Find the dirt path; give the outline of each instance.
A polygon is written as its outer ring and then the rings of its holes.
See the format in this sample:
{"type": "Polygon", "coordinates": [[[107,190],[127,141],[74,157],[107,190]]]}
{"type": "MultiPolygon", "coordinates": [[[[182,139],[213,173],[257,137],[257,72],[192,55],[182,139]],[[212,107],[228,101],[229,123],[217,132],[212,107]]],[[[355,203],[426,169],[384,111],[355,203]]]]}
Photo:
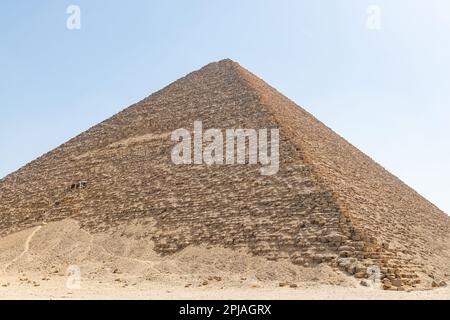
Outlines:
{"type": "Polygon", "coordinates": [[[24,244],[24,250],[16,257],[5,265],[3,269],[3,272],[6,276],[8,268],[10,267],[16,262],[24,256],[28,252],[30,248],[30,244],[32,240],[35,235],[42,227],[43,226],[39,226],[35,228],[27,238],[24,244]]]}
{"type": "Polygon", "coordinates": [[[157,263],[156,261],[146,260],[136,258],[132,257],[122,256],[115,254],[112,253],[103,246],[100,247],[105,251],[105,252],[114,257],[118,259],[129,261],[133,261],[142,264],[144,264],[153,268],[154,270],[154,268],[157,263]]]}

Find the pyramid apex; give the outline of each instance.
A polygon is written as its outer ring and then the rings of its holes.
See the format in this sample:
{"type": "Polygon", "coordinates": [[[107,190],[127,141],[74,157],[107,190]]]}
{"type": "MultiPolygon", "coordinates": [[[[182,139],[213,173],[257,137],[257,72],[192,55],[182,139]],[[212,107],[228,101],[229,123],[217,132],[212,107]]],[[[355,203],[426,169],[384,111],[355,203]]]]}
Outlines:
{"type": "Polygon", "coordinates": [[[236,63],[236,62],[229,58],[224,58],[224,59],[217,61],[220,62],[227,62],[236,63]]]}
{"type": "Polygon", "coordinates": [[[236,64],[238,63],[229,58],[226,58],[222,59],[216,62],[219,63],[229,63],[236,64]]]}
{"type": "Polygon", "coordinates": [[[227,68],[228,67],[233,67],[240,66],[239,63],[236,62],[229,58],[225,58],[220,60],[212,62],[204,66],[202,69],[210,67],[223,67],[227,68]]]}

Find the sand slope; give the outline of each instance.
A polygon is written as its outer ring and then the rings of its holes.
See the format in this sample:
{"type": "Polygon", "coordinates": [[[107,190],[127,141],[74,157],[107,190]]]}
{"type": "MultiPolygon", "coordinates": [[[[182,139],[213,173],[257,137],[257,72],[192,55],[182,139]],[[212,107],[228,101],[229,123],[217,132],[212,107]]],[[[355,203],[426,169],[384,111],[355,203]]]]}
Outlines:
{"type": "Polygon", "coordinates": [[[144,237],[140,238],[152,220],[145,225],[131,221],[108,233],[100,234],[91,234],[79,228],[77,221],[69,219],[34,227],[0,239],[0,299],[208,299],[420,299],[446,299],[450,297],[449,292],[446,288],[432,291],[407,293],[391,292],[361,287],[357,280],[325,265],[309,268],[294,265],[289,262],[276,262],[252,256],[243,251],[236,251],[219,247],[189,247],[173,255],[162,257],[154,252],[152,241],[144,237]],[[74,267],[80,270],[80,288],[73,286],[73,275],[71,271],[74,267]]]}
{"type": "MultiPolygon", "coordinates": [[[[356,286],[355,280],[326,266],[306,268],[287,262],[269,261],[261,257],[254,257],[243,251],[236,251],[219,247],[189,247],[173,255],[162,257],[154,251],[152,241],[140,235],[145,225],[131,221],[107,233],[99,234],[91,234],[81,229],[76,221],[69,219],[35,227],[5,237],[0,240],[1,298],[28,296],[32,291],[37,292],[38,296],[49,297],[50,292],[58,292],[56,296],[68,290],[66,284],[69,274],[74,267],[80,269],[81,288],[89,288],[86,296],[103,297],[100,288],[105,287],[107,291],[113,289],[135,287],[137,297],[145,298],[145,292],[155,290],[167,291],[166,288],[200,288],[206,290],[265,288],[278,288],[282,282],[287,288],[291,285],[305,288],[312,285],[335,285],[356,286]]],[[[108,296],[115,295],[109,292],[108,296]]]]}

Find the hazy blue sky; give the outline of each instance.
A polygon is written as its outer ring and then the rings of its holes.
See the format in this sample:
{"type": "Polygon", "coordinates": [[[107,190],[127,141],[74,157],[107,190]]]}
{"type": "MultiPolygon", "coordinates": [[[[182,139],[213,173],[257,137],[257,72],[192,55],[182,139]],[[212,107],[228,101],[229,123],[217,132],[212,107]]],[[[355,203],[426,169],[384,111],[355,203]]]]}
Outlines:
{"type": "Polygon", "coordinates": [[[0,8],[0,178],[99,122],[184,75],[212,61],[229,57],[255,73],[302,106],[444,210],[450,212],[450,0],[390,0],[264,1],[260,0],[149,1],[86,1],[1,0],[0,8]],[[81,30],[66,29],[67,7],[73,3],[81,8],[81,30]],[[367,28],[369,5],[377,5],[381,10],[381,30],[367,28]]]}

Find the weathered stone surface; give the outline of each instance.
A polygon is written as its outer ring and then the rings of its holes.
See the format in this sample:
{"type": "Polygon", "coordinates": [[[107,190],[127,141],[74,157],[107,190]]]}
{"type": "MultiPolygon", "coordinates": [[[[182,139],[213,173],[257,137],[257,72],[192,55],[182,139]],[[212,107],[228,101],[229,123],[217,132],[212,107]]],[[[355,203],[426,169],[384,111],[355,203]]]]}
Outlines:
{"type": "Polygon", "coordinates": [[[401,287],[402,285],[402,281],[399,279],[393,279],[392,281],[392,285],[397,287],[401,287]]]}

